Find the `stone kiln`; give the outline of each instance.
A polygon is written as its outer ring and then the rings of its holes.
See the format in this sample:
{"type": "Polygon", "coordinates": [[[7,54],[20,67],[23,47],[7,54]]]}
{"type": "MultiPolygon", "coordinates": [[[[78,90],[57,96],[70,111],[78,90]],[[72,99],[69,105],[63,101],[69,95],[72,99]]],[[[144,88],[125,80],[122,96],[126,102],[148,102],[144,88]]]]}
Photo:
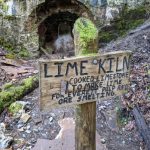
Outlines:
{"type": "Polygon", "coordinates": [[[0,41],[4,41],[9,43],[13,46],[16,51],[21,51],[19,50],[25,49],[29,50],[33,56],[39,56],[40,46],[47,50],[51,53],[59,53],[61,52],[65,53],[70,49],[69,55],[73,55],[73,50],[72,52],[73,47],[72,40],[72,28],[75,21],[78,17],[83,16],[89,18],[94,21],[98,28],[107,23],[117,15],[121,11],[122,4],[127,3],[131,8],[143,3],[146,0],[139,0],[141,1],[135,0],[130,1],[120,0],[121,1],[115,0],[26,0],[22,1],[14,0],[8,0],[3,4],[7,5],[2,9],[0,4],[0,22],[1,26],[0,31],[0,41]],[[69,46],[66,46],[62,52],[62,48],[60,45],[66,45],[67,41],[69,46]],[[69,39],[63,43],[64,39],[69,39]],[[7,7],[9,9],[3,9],[7,7]]]}

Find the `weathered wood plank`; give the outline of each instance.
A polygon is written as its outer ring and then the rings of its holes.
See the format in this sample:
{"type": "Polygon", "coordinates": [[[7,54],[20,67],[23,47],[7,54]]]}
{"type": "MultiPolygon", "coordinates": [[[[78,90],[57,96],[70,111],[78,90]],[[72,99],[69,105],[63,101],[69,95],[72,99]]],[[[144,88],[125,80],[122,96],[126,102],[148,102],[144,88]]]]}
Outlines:
{"type": "Polygon", "coordinates": [[[129,82],[129,73],[130,51],[125,52],[119,51],[118,52],[105,54],[103,55],[91,56],[72,58],[61,60],[39,60],[40,70],[40,92],[41,110],[48,110],[53,107],[72,105],[81,104],[98,100],[100,100],[122,94],[127,90],[129,82]]]}
{"type": "Polygon", "coordinates": [[[75,137],[76,141],[75,144],[76,150],[95,150],[96,148],[96,135],[95,137],[96,129],[96,102],[91,102],[93,103],[80,104],[82,105],[77,106],[76,111],[76,120],[75,137]]]}

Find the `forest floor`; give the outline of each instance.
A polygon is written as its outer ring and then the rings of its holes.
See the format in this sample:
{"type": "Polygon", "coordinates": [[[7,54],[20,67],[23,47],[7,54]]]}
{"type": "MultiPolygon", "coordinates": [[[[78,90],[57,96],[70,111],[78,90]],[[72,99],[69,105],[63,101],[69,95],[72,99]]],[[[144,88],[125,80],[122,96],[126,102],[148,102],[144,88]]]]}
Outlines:
{"type": "MultiPolygon", "coordinates": [[[[125,36],[107,44],[107,46],[100,49],[100,53],[105,53],[110,51],[125,50],[129,50],[133,52],[131,71],[131,87],[133,92],[136,93],[129,101],[124,99],[123,97],[119,97],[103,101],[104,102],[97,102],[97,130],[101,137],[101,143],[106,145],[108,150],[145,150],[145,146],[141,137],[138,131],[132,114],[124,109],[130,107],[136,103],[138,103],[149,127],[150,127],[150,105],[149,92],[148,85],[149,87],[150,59],[150,19],[141,26],[135,30],[131,31],[125,36]]],[[[1,114],[0,119],[0,131],[2,126],[7,124],[7,128],[5,130],[5,134],[10,136],[14,139],[11,147],[15,150],[28,150],[32,149],[35,145],[38,139],[54,139],[57,135],[60,130],[60,127],[58,123],[61,119],[67,118],[71,118],[75,119],[75,108],[72,107],[68,108],[52,109],[49,113],[41,114],[39,107],[39,89],[36,89],[31,93],[20,100],[26,103],[26,108],[25,113],[28,114],[28,119],[26,121],[22,122],[20,117],[14,117],[6,110],[1,114]]],[[[36,72],[37,65],[37,61],[30,61],[35,66],[35,70],[30,72],[36,72]]]]}

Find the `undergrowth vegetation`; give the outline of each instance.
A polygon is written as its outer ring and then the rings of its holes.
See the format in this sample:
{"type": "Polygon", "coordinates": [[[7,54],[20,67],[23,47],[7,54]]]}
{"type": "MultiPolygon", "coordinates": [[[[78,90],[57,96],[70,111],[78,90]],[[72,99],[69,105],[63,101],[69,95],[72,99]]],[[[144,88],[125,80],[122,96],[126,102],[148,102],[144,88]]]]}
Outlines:
{"type": "Polygon", "coordinates": [[[145,5],[144,6],[140,6],[134,9],[129,9],[127,5],[125,5],[119,17],[110,22],[110,25],[112,26],[107,26],[101,29],[101,31],[99,33],[99,38],[101,43],[107,43],[111,41],[112,40],[116,39],[121,36],[124,36],[128,31],[137,27],[141,24],[147,19],[150,12],[150,7],[145,5]]]}
{"type": "MultiPolygon", "coordinates": [[[[4,41],[6,40],[4,38],[0,38],[0,46],[4,47],[5,51],[6,49],[8,53],[7,52],[6,58],[13,59],[17,57],[22,58],[29,58],[30,56],[30,54],[28,50],[24,48],[20,48],[22,49],[18,51],[17,49],[16,51],[16,49],[11,42],[4,41]]],[[[20,47],[22,47],[21,45],[20,47]]]]}

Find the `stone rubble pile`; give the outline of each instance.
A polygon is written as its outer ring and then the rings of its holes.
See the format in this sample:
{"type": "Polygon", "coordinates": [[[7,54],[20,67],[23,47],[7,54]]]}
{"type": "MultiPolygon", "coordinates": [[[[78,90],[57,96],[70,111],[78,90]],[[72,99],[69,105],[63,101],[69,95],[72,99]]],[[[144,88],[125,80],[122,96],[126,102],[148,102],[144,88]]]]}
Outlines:
{"type": "Polygon", "coordinates": [[[4,149],[10,147],[10,145],[11,145],[13,141],[13,136],[12,138],[9,134],[5,134],[6,129],[6,125],[3,123],[1,123],[0,126],[0,149],[4,149]]]}

